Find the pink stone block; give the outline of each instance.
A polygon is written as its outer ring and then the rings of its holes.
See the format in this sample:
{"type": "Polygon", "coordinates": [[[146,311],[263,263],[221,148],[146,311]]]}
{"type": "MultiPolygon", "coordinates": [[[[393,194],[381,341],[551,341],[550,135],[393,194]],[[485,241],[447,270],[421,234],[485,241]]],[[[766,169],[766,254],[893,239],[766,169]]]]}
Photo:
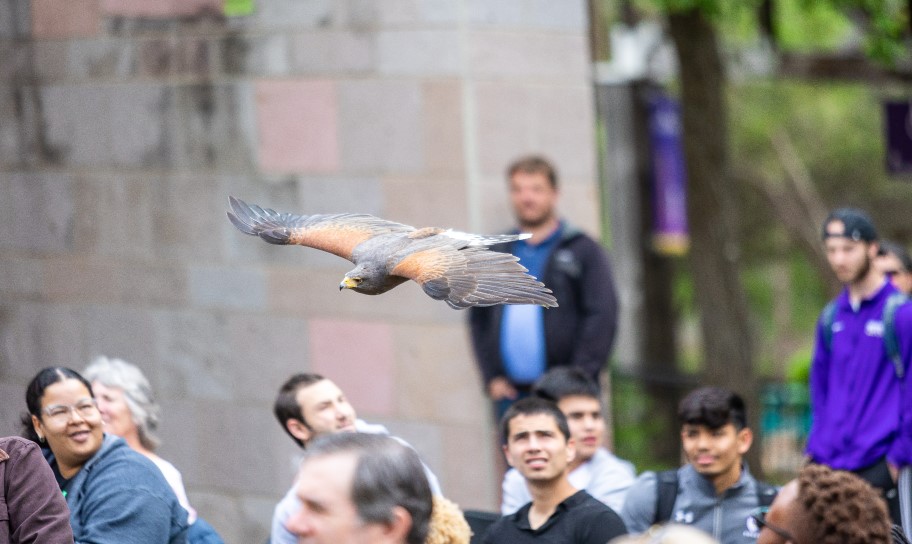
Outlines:
{"type": "Polygon", "coordinates": [[[330,173],[338,170],[339,160],[336,85],[330,81],[286,81],[271,80],[257,82],[255,89],[259,146],[258,155],[261,168],[269,173],[330,173]]]}
{"type": "Polygon", "coordinates": [[[134,17],[167,18],[196,15],[206,13],[222,14],[224,0],[101,0],[102,11],[106,15],[113,16],[134,17]]]}
{"type": "Polygon", "coordinates": [[[345,393],[359,414],[382,417],[393,415],[395,404],[394,381],[395,368],[392,329],[388,324],[346,320],[314,319],[309,322],[310,353],[313,371],[333,380],[345,393]]]}
{"type": "Polygon", "coordinates": [[[99,32],[101,19],[99,8],[99,0],[32,0],[31,10],[32,20],[32,35],[38,39],[50,39],[88,37],[96,36],[99,32]]]}

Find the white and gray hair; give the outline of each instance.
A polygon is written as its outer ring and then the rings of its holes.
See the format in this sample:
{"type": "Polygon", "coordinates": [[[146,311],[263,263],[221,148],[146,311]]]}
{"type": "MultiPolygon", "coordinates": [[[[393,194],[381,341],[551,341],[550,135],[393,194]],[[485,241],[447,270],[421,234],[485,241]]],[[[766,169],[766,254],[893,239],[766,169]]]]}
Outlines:
{"type": "Polygon", "coordinates": [[[107,387],[114,387],[122,390],[133,421],[137,428],[140,442],[143,446],[151,451],[155,450],[161,442],[155,433],[160,420],[160,408],[155,399],[149,381],[138,367],[121,359],[100,356],[95,358],[85,370],[82,375],[90,382],[98,382],[107,387]]]}

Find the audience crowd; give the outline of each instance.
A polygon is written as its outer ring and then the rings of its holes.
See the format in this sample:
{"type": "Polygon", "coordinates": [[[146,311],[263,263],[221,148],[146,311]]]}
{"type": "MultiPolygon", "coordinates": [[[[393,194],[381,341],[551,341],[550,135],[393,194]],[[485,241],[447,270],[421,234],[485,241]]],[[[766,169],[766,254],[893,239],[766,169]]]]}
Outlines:
{"type": "MultiPolygon", "coordinates": [[[[902,245],[880,241],[871,218],[852,207],[834,210],[823,223],[822,243],[834,275],[845,287],[821,312],[817,324],[809,385],[813,415],[804,468],[781,489],[754,477],[744,458],[754,443],[746,403],[736,391],[698,386],[679,402],[678,417],[683,465],[670,470],[637,474],[633,465],[608,450],[603,405],[597,375],[614,338],[616,304],[607,255],[556,215],[557,171],[541,157],[527,157],[510,166],[508,179],[518,223],[535,235],[510,249],[532,260],[535,269],[563,292],[574,292],[593,281],[601,288],[543,315],[539,309],[476,309],[469,317],[476,355],[500,428],[500,447],[508,468],[502,476],[500,512],[463,511],[449,499],[417,450],[382,426],[359,419],[345,392],[329,378],[313,373],[295,373],[278,387],[273,411],[280,428],[302,449],[302,460],[287,493],[276,500],[268,543],[468,544],[576,543],[867,544],[906,542],[912,511],[912,414],[907,396],[912,389],[912,303],[912,262],[902,245]]],[[[81,373],[67,367],[42,368],[26,387],[21,437],[0,438],[0,544],[36,543],[49,544],[222,544],[221,536],[192,507],[179,469],[157,454],[160,411],[150,383],[140,368],[123,360],[98,357],[81,373]]]]}

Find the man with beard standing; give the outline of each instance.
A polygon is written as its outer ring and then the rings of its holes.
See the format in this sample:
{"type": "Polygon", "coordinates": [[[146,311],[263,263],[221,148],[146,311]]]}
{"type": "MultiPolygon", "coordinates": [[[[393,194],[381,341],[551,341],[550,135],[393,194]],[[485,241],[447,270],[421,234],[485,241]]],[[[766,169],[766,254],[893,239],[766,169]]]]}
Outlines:
{"type": "Polygon", "coordinates": [[[598,243],[559,217],[556,208],[559,194],[556,169],[539,155],[520,158],[507,169],[510,199],[518,225],[516,232],[530,233],[532,238],[494,247],[516,255],[529,272],[553,291],[559,306],[545,310],[535,305],[502,305],[471,309],[469,318],[474,350],[488,396],[494,403],[497,422],[514,400],[529,394],[532,384],[547,371],[557,366],[577,366],[598,383],[598,374],[608,359],[617,327],[617,299],[607,256],[598,243]]]}
{"type": "Polygon", "coordinates": [[[895,523],[900,523],[899,504],[895,482],[899,469],[912,464],[912,413],[909,396],[912,392],[910,365],[912,358],[912,308],[878,267],[871,266],[879,251],[878,236],[872,221],[864,212],[849,207],[832,211],[824,222],[823,241],[828,261],[837,278],[845,287],[840,295],[825,308],[818,322],[811,371],[810,386],[813,421],[806,452],[814,462],[856,473],[883,493],[895,523]]]}

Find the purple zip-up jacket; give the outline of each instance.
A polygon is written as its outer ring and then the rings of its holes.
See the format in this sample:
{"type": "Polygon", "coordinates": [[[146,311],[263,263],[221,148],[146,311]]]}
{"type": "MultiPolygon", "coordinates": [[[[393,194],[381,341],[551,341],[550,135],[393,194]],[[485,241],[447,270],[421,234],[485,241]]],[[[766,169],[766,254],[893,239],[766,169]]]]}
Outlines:
{"type": "Polygon", "coordinates": [[[895,316],[895,328],[905,369],[905,379],[899,380],[884,344],[882,314],[887,298],[898,290],[889,281],[871,298],[862,301],[857,311],[851,307],[846,289],[836,298],[837,308],[833,319],[831,346],[827,346],[822,318],[818,320],[810,381],[813,422],[806,451],[815,461],[837,469],[856,470],[875,464],[885,457],[891,463],[900,467],[912,464],[912,382],[912,304],[905,304],[898,309],[895,316]]]}

